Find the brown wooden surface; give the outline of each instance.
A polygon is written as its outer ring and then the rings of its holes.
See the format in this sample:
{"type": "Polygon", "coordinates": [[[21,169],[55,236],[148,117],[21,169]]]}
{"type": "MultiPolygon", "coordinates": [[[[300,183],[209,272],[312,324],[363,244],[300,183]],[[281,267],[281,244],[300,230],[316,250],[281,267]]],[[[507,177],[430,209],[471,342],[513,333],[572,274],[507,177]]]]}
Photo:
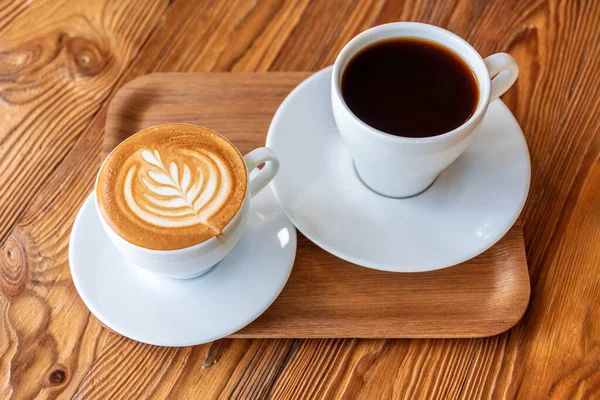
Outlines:
{"type": "Polygon", "coordinates": [[[593,0],[405,0],[330,1],[66,0],[0,0],[0,398],[249,398],[435,398],[598,398],[600,394],[600,73],[600,2],[593,0]],[[169,349],[138,344],[104,329],[89,313],[76,294],[69,273],[67,254],[68,237],[75,214],[91,189],[99,163],[108,101],[119,87],[136,77],[150,72],[269,71],[314,71],[330,64],[347,40],[369,26],[397,20],[424,21],[447,27],[471,42],[484,55],[503,50],[515,55],[521,70],[519,81],[504,97],[526,134],[532,158],[532,187],[522,220],[532,291],[531,303],[523,319],[507,333],[484,339],[418,340],[273,340],[227,339],[191,348],[169,349]]]}
{"type": "MultiPolygon", "coordinates": [[[[460,266],[428,273],[412,274],[398,274],[358,267],[329,254],[299,234],[296,261],[288,283],[274,304],[256,321],[232,336],[252,338],[404,338],[426,337],[439,338],[492,336],[510,328],[522,317],[529,300],[530,289],[521,223],[519,223],[494,247],[480,256],[460,266]]],[[[263,145],[270,122],[279,105],[290,91],[311,73],[298,72],[269,72],[265,73],[175,73],[150,74],[131,81],[117,92],[109,105],[103,150],[104,157],[119,143],[137,131],[155,125],[172,122],[192,123],[209,127],[226,136],[244,153],[263,145]]]]}

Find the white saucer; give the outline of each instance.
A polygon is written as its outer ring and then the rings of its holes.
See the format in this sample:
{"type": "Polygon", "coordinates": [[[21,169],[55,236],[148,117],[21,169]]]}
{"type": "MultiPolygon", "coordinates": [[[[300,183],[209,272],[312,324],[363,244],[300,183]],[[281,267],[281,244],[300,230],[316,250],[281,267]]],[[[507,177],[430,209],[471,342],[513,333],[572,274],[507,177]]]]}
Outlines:
{"type": "Polygon", "coordinates": [[[209,272],[201,277],[185,280],[178,280],[162,277],[128,264],[109,240],[103,231],[94,208],[92,196],[88,197],[76,218],[70,238],[69,254],[71,273],[76,288],[87,307],[105,325],[117,332],[132,339],[150,344],[166,346],[183,346],[199,344],[215,340],[233,333],[253,321],[269,307],[282,290],[291,272],[296,250],[296,231],[278,207],[271,190],[266,189],[253,199],[247,229],[233,251],[209,272]]]}
{"type": "Polygon", "coordinates": [[[302,233],[323,249],[347,261],[367,267],[389,271],[408,272],[428,271],[455,265],[478,255],[496,243],[514,224],[526,200],[530,179],[530,161],[527,145],[519,125],[505,105],[499,99],[491,104],[480,129],[463,155],[438,177],[435,183],[424,193],[409,199],[393,199],[376,194],[365,187],[356,175],[351,158],[340,137],[332,115],[330,97],[331,66],[315,74],[295,88],[279,107],[269,129],[267,145],[277,152],[281,160],[281,169],[271,185],[284,212],[302,233]]]}

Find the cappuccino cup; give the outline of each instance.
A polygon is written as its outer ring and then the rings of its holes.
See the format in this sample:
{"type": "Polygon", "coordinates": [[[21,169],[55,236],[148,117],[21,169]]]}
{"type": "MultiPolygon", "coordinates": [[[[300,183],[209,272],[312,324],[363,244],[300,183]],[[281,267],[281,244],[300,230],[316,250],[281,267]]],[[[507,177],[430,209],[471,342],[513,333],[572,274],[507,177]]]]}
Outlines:
{"type": "Polygon", "coordinates": [[[122,255],[133,265],[161,275],[179,279],[192,278],[206,273],[232,250],[245,230],[251,199],[268,185],[279,169],[279,159],[273,151],[265,147],[258,148],[243,156],[233,144],[217,133],[202,127],[186,124],[165,124],[142,130],[119,144],[104,161],[97,175],[94,192],[96,211],[106,234],[122,255]],[[256,168],[264,163],[262,170],[256,168]]]}
{"type": "Polygon", "coordinates": [[[509,89],[518,77],[518,65],[510,55],[503,53],[495,54],[483,59],[473,47],[457,35],[436,26],[421,23],[397,22],[378,26],[365,31],[354,38],[344,47],[336,59],[332,70],[331,101],[334,118],[339,131],[353,159],[355,169],[362,182],[376,193],[395,198],[410,197],[426,190],[443,170],[459,157],[466,148],[483,119],[489,104],[509,89]],[[451,121],[446,130],[434,131],[445,120],[451,121]],[[454,111],[463,106],[467,107],[465,115],[455,115],[454,111]],[[411,95],[419,100],[417,107],[411,101],[411,95]],[[450,84],[445,86],[444,71],[448,71],[447,80],[450,84]],[[343,87],[345,80],[356,87],[343,87]],[[435,106],[433,113],[428,107],[427,103],[435,106]],[[464,82],[459,75],[466,71],[464,82]],[[444,92],[444,96],[436,97],[438,92],[444,92]],[[434,77],[440,85],[433,84],[434,77]],[[421,123],[417,118],[422,115],[421,123]]]}

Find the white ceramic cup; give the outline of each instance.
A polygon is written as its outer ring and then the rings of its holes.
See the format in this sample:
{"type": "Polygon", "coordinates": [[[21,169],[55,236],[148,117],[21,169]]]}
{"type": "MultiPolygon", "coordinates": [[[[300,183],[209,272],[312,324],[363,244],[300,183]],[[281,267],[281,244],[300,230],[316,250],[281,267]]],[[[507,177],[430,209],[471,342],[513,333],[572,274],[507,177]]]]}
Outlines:
{"type": "Polygon", "coordinates": [[[518,75],[518,65],[512,57],[505,53],[498,53],[483,59],[473,47],[456,35],[439,27],[422,23],[398,22],[378,26],[363,32],[351,40],[342,50],[335,61],[332,74],[331,99],[334,117],[340,133],[352,156],[357,173],[365,185],[377,193],[391,197],[409,197],[420,193],[428,188],[442,171],[452,163],[466,148],[472,135],[480,124],[490,102],[496,99],[507,91],[515,81],[518,75]],[[341,77],[347,64],[357,52],[375,42],[387,39],[404,37],[421,38],[441,44],[461,57],[469,66],[475,74],[479,88],[479,101],[471,118],[458,128],[437,136],[422,138],[400,137],[383,132],[368,125],[358,118],[345,103],[341,91],[341,77]]]}
{"type": "Polygon", "coordinates": [[[106,233],[111,241],[125,258],[134,265],[152,272],[178,279],[192,278],[206,273],[229,253],[237,243],[246,227],[246,222],[250,207],[251,198],[265,188],[275,176],[279,168],[279,158],[270,148],[260,147],[243,156],[248,176],[246,194],[241,206],[236,214],[218,237],[214,237],[196,245],[176,250],[151,250],[133,244],[121,237],[108,224],[99,210],[95,187],[94,194],[97,214],[106,233]],[[265,163],[264,168],[252,173],[261,163],[265,163]]]}

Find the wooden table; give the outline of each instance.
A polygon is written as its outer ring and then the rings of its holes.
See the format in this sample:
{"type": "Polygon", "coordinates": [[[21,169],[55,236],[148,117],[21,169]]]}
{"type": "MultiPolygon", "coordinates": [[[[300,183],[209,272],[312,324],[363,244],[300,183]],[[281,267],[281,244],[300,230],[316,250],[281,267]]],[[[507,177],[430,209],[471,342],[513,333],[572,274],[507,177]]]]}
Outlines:
{"type": "Polygon", "coordinates": [[[600,2],[594,0],[428,1],[294,1],[100,0],[1,0],[0,13],[0,398],[196,398],[390,398],[394,397],[473,398],[587,398],[600,396],[600,2]],[[516,58],[522,70],[517,85],[503,97],[523,127],[531,151],[533,178],[529,199],[522,217],[532,284],[532,300],[524,319],[510,331],[495,337],[467,340],[224,340],[189,348],[160,348],[133,342],[102,327],[88,312],[73,287],[68,266],[68,238],[76,212],[92,188],[99,162],[107,105],[117,89],[136,76],[159,71],[315,71],[332,63],[337,53],[350,38],[370,26],[398,20],[422,21],[444,26],[470,41],[484,55],[506,50],[516,58]]]}

